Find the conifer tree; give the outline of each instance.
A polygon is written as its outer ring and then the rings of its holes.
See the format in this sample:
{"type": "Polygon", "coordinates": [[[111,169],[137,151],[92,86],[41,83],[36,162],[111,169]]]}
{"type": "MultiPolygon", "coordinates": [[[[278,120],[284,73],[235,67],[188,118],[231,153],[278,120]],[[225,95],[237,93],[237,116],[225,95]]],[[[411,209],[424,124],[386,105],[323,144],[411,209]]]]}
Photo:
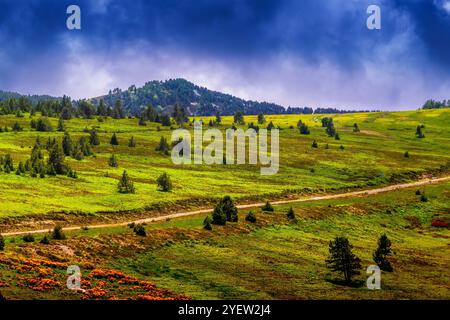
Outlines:
{"type": "Polygon", "coordinates": [[[134,136],[132,136],[129,141],[128,143],[128,147],[136,147],[136,143],[134,139],[134,136]]]}
{"type": "Polygon", "coordinates": [[[352,276],[360,274],[359,270],[361,269],[361,261],[352,251],[353,246],[349,242],[347,238],[343,237],[336,237],[334,241],[330,241],[329,246],[329,256],[326,261],[327,267],[333,271],[341,273],[344,277],[345,282],[350,285],[352,276]]]}
{"type": "Polygon", "coordinates": [[[91,145],[94,146],[100,145],[100,142],[99,137],[96,130],[94,129],[90,131],[90,135],[89,140],[91,145]]]}
{"type": "Polygon", "coordinates": [[[111,138],[110,143],[112,145],[119,145],[119,142],[117,137],[115,133],[114,132],[111,138]]]}
{"type": "Polygon", "coordinates": [[[392,254],[391,246],[391,242],[385,234],[384,234],[379,238],[378,243],[378,247],[374,253],[373,255],[373,259],[375,263],[379,266],[381,270],[389,272],[392,272],[393,270],[389,260],[388,261],[388,256],[392,254]]]}
{"type": "Polygon", "coordinates": [[[109,166],[114,167],[118,167],[118,162],[116,157],[115,154],[111,154],[111,155],[108,161],[109,166]]]}
{"type": "Polygon", "coordinates": [[[123,171],[123,173],[119,181],[118,185],[118,189],[119,193],[125,193],[123,194],[130,193],[135,193],[135,189],[134,185],[132,181],[129,177],[126,171],[123,171]]]}
{"type": "Polygon", "coordinates": [[[62,132],[64,132],[66,130],[64,121],[61,117],[58,122],[58,124],[57,131],[62,132]]]}
{"type": "Polygon", "coordinates": [[[163,173],[162,176],[161,174],[157,180],[158,188],[159,186],[160,190],[166,192],[171,191],[172,187],[172,183],[170,177],[167,173],[163,173]]]}
{"type": "Polygon", "coordinates": [[[63,151],[66,156],[70,156],[72,155],[74,150],[73,143],[73,142],[69,133],[67,132],[65,132],[62,141],[62,145],[63,151]]]}

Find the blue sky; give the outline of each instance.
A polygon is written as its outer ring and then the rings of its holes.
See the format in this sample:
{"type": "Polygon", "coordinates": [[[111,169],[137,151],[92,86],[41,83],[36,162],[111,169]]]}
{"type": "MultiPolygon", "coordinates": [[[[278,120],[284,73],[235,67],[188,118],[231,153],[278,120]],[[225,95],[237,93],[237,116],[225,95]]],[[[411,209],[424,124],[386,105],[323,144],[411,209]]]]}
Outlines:
{"type": "Polygon", "coordinates": [[[427,98],[450,99],[450,0],[176,0],[95,0],[89,1],[41,0],[0,0],[0,90],[57,95],[67,94],[74,98],[91,97],[103,94],[116,87],[127,88],[133,84],[140,86],[147,81],[183,77],[197,84],[248,99],[264,100],[290,106],[389,109],[413,109],[419,107],[427,98]],[[66,9],[72,3],[81,7],[82,30],[70,31],[66,29],[66,9]],[[381,6],[382,30],[371,30],[366,29],[367,8],[370,3],[381,6]]]}

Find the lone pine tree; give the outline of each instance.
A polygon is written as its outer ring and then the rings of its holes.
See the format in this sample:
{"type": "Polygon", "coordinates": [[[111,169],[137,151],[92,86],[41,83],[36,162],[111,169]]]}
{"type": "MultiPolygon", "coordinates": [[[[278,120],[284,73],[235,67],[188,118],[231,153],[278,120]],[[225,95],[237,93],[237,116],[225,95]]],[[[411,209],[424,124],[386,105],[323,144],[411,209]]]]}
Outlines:
{"type": "Polygon", "coordinates": [[[135,190],[133,182],[131,180],[128,175],[126,171],[123,171],[123,173],[119,181],[118,185],[118,189],[119,193],[125,193],[123,194],[130,193],[135,193],[135,190]]]}
{"type": "Polygon", "coordinates": [[[334,241],[330,241],[329,246],[329,256],[326,261],[327,267],[333,271],[341,273],[344,277],[345,283],[350,284],[351,282],[352,276],[360,274],[359,270],[361,269],[361,261],[356,255],[352,253],[353,246],[349,243],[348,239],[344,237],[336,237],[334,241]]]}

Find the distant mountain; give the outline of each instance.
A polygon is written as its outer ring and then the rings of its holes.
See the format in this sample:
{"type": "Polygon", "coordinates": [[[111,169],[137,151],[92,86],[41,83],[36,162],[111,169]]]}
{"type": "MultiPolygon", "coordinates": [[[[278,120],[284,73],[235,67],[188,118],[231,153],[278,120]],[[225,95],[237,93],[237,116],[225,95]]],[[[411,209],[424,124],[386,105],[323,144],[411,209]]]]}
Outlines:
{"type": "Polygon", "coordinates": [[[35,103],[51,100],[57,100],[62,99],[58,97],[54,97],[47,95],[24,95],[14,92],[4,91],[0,90],[0,101],[2,101],[10,99],[18,99],[24,97],[28,99],[32,104],[37,104],[35,103]]]}
{"type": "Polygon", "coordinates": [[[160,111],[170,113],[174,105],[178,104],[185,107],[189,114],[202,115],[214,115],[219,112],[222,115],[233,115],[236,111],[240,111],[246,114],[257,114],[260,112],[267,114],[276,114],[285,113],[285,107],[273,103],[250,101],[241,99],[228,94],[213,91],[203,87],[198,86],[184,79],[171,79],[166,81],[152,81],[148,82],[142,87],[138,88],[134,85],[128,88],[128,90],[114,89],[104,96],[91,99],[94,104],[97,104],[101,98],[109,105],[113,106],[117,99],[121,99],[125,110],[133,114],[139,114],[144,107],[150,104],[160,111]]]}

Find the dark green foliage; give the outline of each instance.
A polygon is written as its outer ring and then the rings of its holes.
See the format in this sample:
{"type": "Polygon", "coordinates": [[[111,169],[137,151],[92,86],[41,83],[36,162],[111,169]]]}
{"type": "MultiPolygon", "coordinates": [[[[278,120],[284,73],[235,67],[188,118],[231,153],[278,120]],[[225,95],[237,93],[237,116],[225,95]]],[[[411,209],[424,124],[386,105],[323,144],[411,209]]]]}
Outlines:
{"type": "Polygon", "coordinates": [[[421,195],[422,194],[420,190],[418,190],[414,193],[417,195],[421,195]]]}
{"type": "Polygon", "coordinates": [[[213,224],[225,225],[226,221],[233,222],[237,222],[238,220],[238,214],[236,206],[235,206],[233,201],[230,196],[225,196],[224,198],[219,201],[214,209],[213,215],[212,216],[213,220],[213,224]]]}
{"type": "Polygon", "coordinates": [[[3,251],[5,246],[5,240],[3,236],[1,234],[0,237],[0,251],[3,251]]]}
{"type": "Polygon", "coordinates": [[[207,215],[203,222],[203,228],[210,231],[212,230],[212,224],[213,220],[208,216],[207,215]]]}
{"type": "Polygon", "coordinates": [[[16,132],[23,131],[23,129],[18,122],[15,122],[12,127],[12,131],[16,132]]]}
{"type": "Polygon", "coordinates": [[[356,255],[352,253],[353,246],[349,243],[348,239],[344,237],[336,237],[334,241],[330,241],[329,246],[329,256],[326,262],[328,268],[335,272],[338,272],[342,274],[346,283],[350,285],[352,276],[360,274],[361,265],[361,261],[356,255]]]}
{"type": "Polygon", "coordinates": [[[425,136],[422,129],[425,127],[423,125],[419,125],[418,127],[417,125],[416,131],[416,135],[417,137],[423,139],[421,138],[425,138],[425,136]]]}
{"type": "Polygon", "coordinates": [[[89,141],[92,146],[96,146],[101,144],[100,143],[99,137],[97,131],[93,129],[93,130],[90,131],[90,134],[89,141]]]}
{"type": "Polygon", "coordinates": [[[134,136],[132,136],[129,141],[128,143],[128,147],[136,147],[136,143],[134,139],[134,136]]]}
{"type": "Polygon", "coordinates": [[[66,237],[64,233],[61,225],[56,225],[53,230],[52,233],[52,239],[57,240],[64,240],[66,237]]]}
{"type": "Polygon", "coordinates": [[[40,241],[41,244],[50,244],[50,240],[46,234],[40,241]]]}
{"type": "Polygon", "coordinates": [[[145,126],[147,125],[145,119],[145,117],[141,115],[139,118],[139,120],[138,125],[141,126],[145,126]]]}
{"type": "Polygon", "coordinates": [[[314,140],[311,146],[313,147],[311,148],[318,148],[318,144],[316,140],[314,140]]]}
{"type": "Polygon", "coordinates": [[[255,213],[253,211],[249,211],[246,216],[245,220],[252,223],[255,223],[257,219],[255,213]]]}
{"type": "Polygon", "coordinates": [[[405,158],[409,158],[410,156],[408,151],[407,150],[404,154],[404,156],[405,158]]]}
{"type": "Polygon", "coordinates": [[[160,119],[162,126],[170,126],[171,124],[170,116],[166,114],[165,114],[161,116],[161,121],[160,119]]]}
{"type": "Polygon", "coordinates": [[[239,111],[237,111],[236,113],[235,111],[234,118],[234,123],[240,125],[245,125],[244,116],[243,118],[243,113],[239,111]]]}
{"type": "Polygon", "coordinates": [[[49,151],[48,166],[53,170],[50,174],[54,172],[56,174],[66,174],[67,170],[67,166],[65,165],[64,160],[65,156],[62,147],[58,145],[60,144],[54,144],[49,151]]]}
{"type": "Polygon", "coordinates": [[[221,124],[222,120],[220,113],[216,113],[216,118],[215,122],[219,125],[221,124]]]}
{"type": "Polygon", "coordinates": [[[428,197],[424,194],[426,193],[422,193],[421,198],[420,196],[420,201],[423,202],[428,202],[428,197]]]}
{"type": "Polygon", "coordinates": [[[66,156],[70,156],[72,155],[74,150],[73,146],[73,142],[69,133],[67,132],[65,132],[63,137],[62,144],[63,151],[66,156]]]}
{"type": "Polygon", "coordinates": [[[167,192],[172,190],[172,183],[170,177],[167,173],[164,172],[164,173],[159,176],[157,180],[158,188],[162,191],[167,192]]]}
{"type": "Polygon", "coordinates": [[[96,113],[95,107],[88,101],[84,99],[78,102],[78,108],[79,114],[83,117],[87,119],[92,119],[96,113]]]}
{"type": "Polygon", "coordinates": [[[30,243],[35,241],[35,239],[34,235],[30,234],[27,234],[23,236],[22,240],[25,242],[26,242],[30,243]]]}
{"type": "Polygon", "coordinates": [[[269,212],[273,212],[274,210],[273,206],[268,202],[270,201],[267,201],[265,205],[261,208],[263,210],[261,211],[269,212]]]}
{"type": "Polygon", "coordinates": [[[311,134],[310,133],[310,130],[308,126],[302,122],[300,121],[299,121],[300,123],[299,128],[300,134],[307,135],[311,134]]]}
{"type": "Polygon", "coordinates": [[[336,135],[336,131],[333,120],[332,119],[331,117],[330,120],[327,125],[325,130],[328,136],[332,137],[336,135]]]}
{"type": "Polygon", "coordinates": [[[157,148],[154,149],[157,151],[161,151],[165,154],[168,155],[169,153],[169,145],[166,138],[165,137],[161,137],[159,144],[157,148]]]}
{"type": "Polygon", "coordinates": [[[133,228],[134,233],[139,236],[145,237],[146,235],[146,230],[144,225],[142,224],[135,224],[133,228]]]}
{"type": "Polygon", "coordinates": [[[3,159],[3,168],[6,173],[10,173],[10,172],[14,171],[14,166],[12,156],[11,158],[10,154],[6,154],[3,159]]]}
{"type": "Polygon", "coordinates": [[[53,131],[53,128],[50,122],[47,117],[42,117],[36,121],[35,126],[36,131],[47,132],[53,131]]]}
{"type": "Polygon", "coordinates": [[[114,134],[113,132],[112,138],[111,136],[110,144],[113,145],[119,145],[119,143],[118,139],[115,132],[114,134]]]}
{"type": "Polygon", "coordinates": [[[62,132],[64,132],[66,129],[64,121],[61,117],[58,122],[58,124],[57,131],[62,132]]]}
{"type": "Polygon", "coordinates": [[[271,120],[267,127],[268,132],[269,131],[275,128],[275,127],[272,121],[271,120]]]}
{"type": "Polygon", "coordinates": [[[335,140],[340,140],[340,137],[338,132],[336,132],[335,135],[335,140]]]}
{"type": "Polygon", "coordinates": [[[296,218],[295,213],[292,207],[290,207],[289,211],[288,209],[287,215],[288,219],[293,220],[296,218]]]}
{"type": "Polygon", "coordinates": [[[339,149],[342,150],[344,150],[346,148],[342,145],[340,145],[339,149]]]}
{"type": "Polygon", "coordinates": [[[378,247],[374,253],[373,255],[373,259],[375,263],[379,266],[381,270],[389,272],[392,272],[393,270],[389,260],[388,261],[388,256],[392,254],[391,246],[391,242],[385,234],[379,238],[378,243],[378,247]]]}
{"type": "Polygon", "coordinates": [[[258,124],[264,124],[266,121],[263,113],[261,112],[259,113],[258,114],[258,124]]]}
{"type": "Polygon", "coordinates": [[[131,180],[125,170],[123,173],[119,181],[118,186],[118,192],[121,193],[127,194],[128,193],[135,193],[135,190],[133,182],[131,180]]]}
{"type": "Polygon", "coordinates": [[[187,111],[186,111],[185,107],[181,106],[178,104],[177,103],[174,107],[173,116],[174,119],[177,124],[181,126],[186,122],[188,121],[187,111]]]}
{"type": "Polygon", "coordinates": [[[112,111],[112,117],[115,119],[122,119],[126,117],[125,112],[122,105],[122,101],[119,99],[118,98],[115,102],[114,107],[112,111]]]}
{"type": "Polygon", "coordinates": [[[108,161],[109,166],[114,167],[118,167],[118,162],[116,157],[115,154],[111,154],[111,155],[108,161]]]}
{"type": "Polygon", "coordinates": [[[77,172],[69,168],[67,172],[67,177],[75,179],[79,178],[78,177],[78,176],[77,172]]]}
{"type": "Polygon", "coordinates": [[[359,132],[360,132],[360,131],[359,127],[357,123],[354,123],[353,128],[353,132],[356,132],[354,133],[359,132]]]}

